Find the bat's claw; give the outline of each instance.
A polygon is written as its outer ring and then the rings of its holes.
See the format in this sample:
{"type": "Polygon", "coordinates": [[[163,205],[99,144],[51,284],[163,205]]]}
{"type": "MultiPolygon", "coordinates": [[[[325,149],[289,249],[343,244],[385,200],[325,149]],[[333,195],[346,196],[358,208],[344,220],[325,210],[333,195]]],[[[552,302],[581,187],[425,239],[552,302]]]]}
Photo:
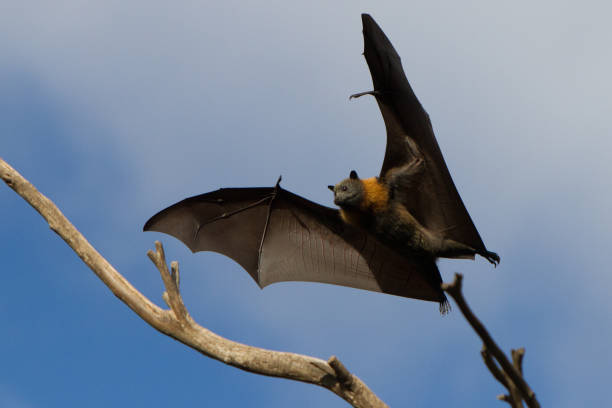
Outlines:
{"type": "Polygon", "coordinates": [[[499,262],[500,262],[500,258],[498,254],[494,252],[488,251],[485,252],[480,255],[482,256],[486,259],[492,264],[496,267],[499,262]]]}
{"type": "Polygon", "coordinates": [[[369,91],[357,93],[353,94],[349,96],[349,99],[358,98],[365,95],[371,95],[376,97],[377,96],[381,95],[382,94],[378,91],[374,90],[373,91],[369,91]]]}

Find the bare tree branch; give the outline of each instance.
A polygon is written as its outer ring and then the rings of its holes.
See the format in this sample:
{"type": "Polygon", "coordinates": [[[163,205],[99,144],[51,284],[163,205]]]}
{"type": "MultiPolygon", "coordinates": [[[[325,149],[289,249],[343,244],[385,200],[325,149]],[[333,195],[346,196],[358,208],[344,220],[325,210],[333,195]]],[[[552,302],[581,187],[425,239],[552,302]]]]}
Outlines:
{"type": "Polygon", "coordinates": [[[525,352],[525,348],[521,348],[517,349],[511,349],[511,353],[513,361],[513,364],[517,370],[521,375],[523,374],[522,363],[524,356],[525,352]]]}
{"type": "Polygon", "coordinates": [[[507,390],[509,387],[508,379],[500,369],[493,359],[490,353],[484,344],[481,351],[481,355],[485,364],[496,380],[497,379],[507,390]]]}
{"type": "Polygon", "coordinates": [[[490,353],[484,344],[481,353],[485,364],[489,370],[493,375],[509,392],[507,395],[499,395],[497,398],[508,403],[512,408],[524,408],[521,395],[508,375],[500,369],[493,359],[490,353]]]}
{"type": "MultiPolygon", "coordinates": [[[[514,387],[518,390],[517,396],[523,399],[530,408],[539,408],[540,406],[533,391],[524,379],[522,373],[522,356],[524,353],[524,349],[518,349],[516,358],[513,353],[514,366],[511,363],[492,338],[484,326],[471,310],[468,305],[462,293],[462,275],[456,272],[454,281],[450,284],[446,283],[442,284],[442,289],[448,293],[456,302],[464,316],[483,341],[483,353],[491,354],[498,362],[508,383],[508,390],[512,396],[514,387]]],[[[483,355],[486,365],[491,371],[495,378],[499,380],[498,376],[491,368],[484,354],[483,355]]],[[[497,368],[494,362],[490,362],[497,368]]],[[[508,402],[506,398],[501,399],[508,402]]]]}
{"type": "Polygon", "coordinates": [[[197,324],[190,316],[183,302],[179,288],[179,271],[177,262],[173,262],[169,272],[161,242],[156,242],[156,251],[149,251],[148,255],[160,272],[165,287],[164,300],[171,310],[161,309],[136,289],[103,258],[85,238],[65,217],[52,201],[42,194],[5,161],[0,158],[0,178],[35,209],[49,224],[50,228],[64,240],[115,295],[152,327],[207,356],[246,371],[269,376],[285,378],[313,384],[327,388],[355,407],[388,407],[359,378],[349,372],[335,356],[330,358],[329,362],[308,356],[285,352],[273,351],[241,344],[224,338],[197,324]]]}

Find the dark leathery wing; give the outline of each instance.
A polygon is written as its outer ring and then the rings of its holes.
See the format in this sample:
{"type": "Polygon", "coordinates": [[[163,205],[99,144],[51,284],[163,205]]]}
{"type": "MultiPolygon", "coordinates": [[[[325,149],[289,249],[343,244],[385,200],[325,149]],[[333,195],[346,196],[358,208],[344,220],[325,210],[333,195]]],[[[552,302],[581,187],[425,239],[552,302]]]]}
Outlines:
{"type": "Polygon", "coordinates": [[[145,225],[144,230],[164,232],[181,240],[193,251],[212,251],[221,253],[233,259],[246,269],[260,287],[283,281],[305,281],[335,284],[424,300],[440,301],[443,295],[434,276],[440,277],[434,259],[414,259],[405,257],[389,249],[364,231],[348,226],[341,221],[337,210],[316,204],[281,188],[272,188],[227,188],[186,199],[156,214],[145,225]]]}
{"type": "Polygon", "coordinates": [[[414,158],[405,139],[410,138],[419,149],[424,159],[425,170],[417,187],[412,186],[398,193],[398,197],[423,226],[446,237],[480,250],[487,250],[457,190],[449,172],[434,134],[429,116],[420,103],[413,91],[407,79],[402,66],[401,59],[386,35],[370,15],[363,14],[364,55],[371,73],[376,99],[383,117],[387,133],[387,142],[385,156],[380,174],[383,179],[389,170],[407,163],[414,158]]]}

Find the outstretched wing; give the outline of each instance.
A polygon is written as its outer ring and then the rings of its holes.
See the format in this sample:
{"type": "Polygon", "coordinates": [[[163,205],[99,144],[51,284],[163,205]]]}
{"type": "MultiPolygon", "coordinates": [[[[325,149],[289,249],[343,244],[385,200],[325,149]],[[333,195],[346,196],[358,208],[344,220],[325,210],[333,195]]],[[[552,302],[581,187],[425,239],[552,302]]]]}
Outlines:
{"type": "Polygon", "coordinates": [[[385,156],[380,175],[383,180],[390,170],[404,165],[415,159],[415,152],[409,147],[416,145],[418,153],[423,160],[424,169],[418,182],[409,185],[416,190],[400,192],[400,198],[412,214],[428,229],[442,233],[446,237],[484,251],[485,247],[459,195],[446,165],[435,137],[429,117],[415,95],[404,73],[400,58],[387,37],[371,16],[362,13],[364,44],[364,54],[372,76],[375,96],[384,120],[387,132],[387,143],[385,156]]]}
{"type": "Polygon", "coordinates": [[[186,199],[163,210],[147,221],[143,230],[167,233],[179,239],[193,251],[212,251],[221,253],[237,261],[262,288],[274,282],[289,281],[308,281],[335,284],[424,300],[442,302],[445,298],[440,288],[441,278],[435,262],[431,259],[411,259],[397,253],[383,245],[364,231],[348,226],[341,221],[337,210],[319,205],[278,187],[274,188],[227,188],[186,199]]]}

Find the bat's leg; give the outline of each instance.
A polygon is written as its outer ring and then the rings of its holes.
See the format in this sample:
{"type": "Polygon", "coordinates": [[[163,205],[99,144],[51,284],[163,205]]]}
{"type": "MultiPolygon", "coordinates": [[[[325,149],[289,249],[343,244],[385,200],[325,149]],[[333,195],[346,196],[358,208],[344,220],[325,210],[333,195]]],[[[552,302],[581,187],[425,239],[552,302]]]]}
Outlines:
{"type": "Polygon", "coordinates": [[[473,256],[477,252],[474,248],[451,239],[442,238],[439,249],[436,252],[436,256],[441,257],[450,258],[461,257],[459,256],[469,255],[473,256]]]}
{"type": "Polygon", "coordinates": [[[440,249],[436,253],[437,257],[441,257],[454,258],[459,256],[468,255],[473,255],[477,254],[485,258],[491,263],[496,266],[500,261],[500,257],[496,253],[488,251],[479,251],[469,246],[453,240],[444,238],[440,245],[440,249]]]}
{"type": "Polygon", "coordinates": [[[349,99],[358,98],[365,95],[379,96],[383,94],[379,91],[373,90],[374,91],[369,91],[357,93],[353,94],[349,96],[349,99]]]}

